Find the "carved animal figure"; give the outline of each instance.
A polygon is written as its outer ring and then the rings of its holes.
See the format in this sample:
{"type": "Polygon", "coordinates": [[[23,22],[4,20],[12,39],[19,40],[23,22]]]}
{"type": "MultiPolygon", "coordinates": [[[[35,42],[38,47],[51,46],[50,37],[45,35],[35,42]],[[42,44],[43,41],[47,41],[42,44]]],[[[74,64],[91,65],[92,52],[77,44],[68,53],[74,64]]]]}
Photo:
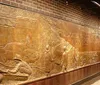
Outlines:
{"type": "Polygon", "coordinates": [[[3,78],[3,74],[0,74],[0,84],[2,82],[3,78]]]}
{"type": "Polygon", "coordinates": [[[20,59],[20,55],[16,54],[16,57],[14,59],[16,63],[17,61],[17,64],[13,69],[8,71],[9,73],[16,74],[18,72],[23,73],[28,75],[28,76],[32,74],[32,70],[30,66],[29,67],[28,63],[20,59]]]}

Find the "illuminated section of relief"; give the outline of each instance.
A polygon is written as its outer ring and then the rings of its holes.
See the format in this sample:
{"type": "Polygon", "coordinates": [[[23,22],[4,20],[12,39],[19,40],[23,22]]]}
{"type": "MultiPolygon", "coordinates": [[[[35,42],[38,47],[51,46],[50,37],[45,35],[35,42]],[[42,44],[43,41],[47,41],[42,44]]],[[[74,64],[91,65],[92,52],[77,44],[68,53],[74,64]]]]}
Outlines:
{"type": "Polygon", "coordinates": [[[100,61],[100,37],[95,29],[90,28],[83,26],[78,25],[73,23],[57,19],[45,16],[37,13],[33,13],[28,11],[24,11],[19,9],[12,8],[0,5],[2,9],[0,10],[0,83],[6,85],[14,85],[23,82],[33,80],[39,78],[46,77],[62,72],[66,72],[73,69],[90,64],[92,64],[100,61]],[[9,11],[3,12],[1,11],[3,10],[4,11],[5,9],[9,11]],[[7,15],[10,11],[12,15],[7,15]]]}

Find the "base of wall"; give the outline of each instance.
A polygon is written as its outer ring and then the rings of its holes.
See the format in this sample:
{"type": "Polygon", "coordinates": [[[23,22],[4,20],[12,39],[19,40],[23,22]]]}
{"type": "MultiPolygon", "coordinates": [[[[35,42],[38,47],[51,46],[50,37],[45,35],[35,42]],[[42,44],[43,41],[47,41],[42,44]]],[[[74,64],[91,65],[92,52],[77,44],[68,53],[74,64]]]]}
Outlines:
{"type": "Polygon", "coordinates": [[[80,85],[90,80],[91,80],[96,77],[100,76],[100,72],[97,73],[92,75],[86,78],[76,82],[76,83],[71,84],[73,85],[80,85]]]}
{"type": "Polygon", "coordinates": [[[95,64],[94,64],[83,67],[78,69],[74,70],[64,73],[50,77],[38,80],[32,82],[32,81],[27,83],[19,84],[22,85],[71,85],[69,84],[73,85],[71,84],[75,85],[79,85],[84,82],[85,82],[93,77],[95,77],[95,76],[100,74],[100,62],[95,64]]]}

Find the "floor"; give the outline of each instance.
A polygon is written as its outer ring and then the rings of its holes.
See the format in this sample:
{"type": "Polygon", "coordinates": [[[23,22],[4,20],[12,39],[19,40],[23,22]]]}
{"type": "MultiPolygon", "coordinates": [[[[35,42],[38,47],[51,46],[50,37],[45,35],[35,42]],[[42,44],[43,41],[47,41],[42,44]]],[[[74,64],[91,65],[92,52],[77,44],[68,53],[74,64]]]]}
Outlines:
{"type": "Polygon", "coordinates": [[[95,78],[94,78],[89,81],[88,81],[81,85],[100,85],[100,76],[99,76],[95,78]]]}

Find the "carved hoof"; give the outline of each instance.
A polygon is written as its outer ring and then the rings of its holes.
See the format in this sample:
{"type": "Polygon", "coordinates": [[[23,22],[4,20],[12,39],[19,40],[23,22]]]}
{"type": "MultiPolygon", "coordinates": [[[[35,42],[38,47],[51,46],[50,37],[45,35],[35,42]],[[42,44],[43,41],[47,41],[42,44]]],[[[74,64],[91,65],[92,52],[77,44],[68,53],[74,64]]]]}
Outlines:
{"type": "Polygon", "coordinates": [[[0,82],[2,82],[3,76],[4,75],[0,74],[0,82]]]}

